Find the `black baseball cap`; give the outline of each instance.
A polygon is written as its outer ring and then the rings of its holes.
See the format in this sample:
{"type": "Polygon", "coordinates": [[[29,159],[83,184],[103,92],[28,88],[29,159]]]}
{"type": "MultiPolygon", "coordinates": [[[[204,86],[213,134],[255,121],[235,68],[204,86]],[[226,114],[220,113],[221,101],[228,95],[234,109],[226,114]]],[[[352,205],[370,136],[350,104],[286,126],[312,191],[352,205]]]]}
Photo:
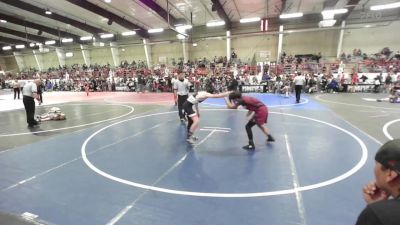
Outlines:
{"type": "Polygon", "coordinates": [[[384,166],[393,170],[400,174],[400,139],[397,139],[386,142],[383,146],[382,145],[376,154],[375,156],[375,160],[384,166]]]}

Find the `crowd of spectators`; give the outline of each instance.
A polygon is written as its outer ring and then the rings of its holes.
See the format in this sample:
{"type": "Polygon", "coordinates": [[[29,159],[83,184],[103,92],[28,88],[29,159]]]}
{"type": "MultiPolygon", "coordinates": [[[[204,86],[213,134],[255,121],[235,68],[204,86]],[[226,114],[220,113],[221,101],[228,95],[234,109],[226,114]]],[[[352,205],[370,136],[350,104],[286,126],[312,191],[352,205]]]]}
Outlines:
{"type": "MultiPolygon", "coordinates": [[[[263,84],[267,86],[267,91],[276,93],[281,92],[283,88],[292,90],[293,84],[293,75],[300,71],[306,79],[305,92],[325,91],[330,92],[349,91],[346,86],[365,83],[377,85],[384,86],[399,79],[396,75],[399,71],[400,65],[397,55],[385,48],[379,53],[391,58],[385,64],[384,71],[390,73],[389,77],[394,81],[378,79],[369,79],[359,82],[364,79],[360,70],[353,71],[354,76],[333,75],[338,70],[339,64],[324,64],[321,60],[321,54],[311,55],[289,55],[283,53],[281,59],[282,63],[274,66],[250,66],[248,62],[243,62],[238,59],[236,54],[233,50],[230,60],[223,56],[215,56],[211,59],[205,58],[185,61],[181,58],[177,60],[173,59],[170,65],[161,64],[154,67],[150,70],[145,62],[141,60],[129,62],[123,60],[118,67],[113,68],[110,64],[102,65],[82,65],[76,64],[69,66],[60,66],[56,68],[49,68],[45,71],[40,72],[33,68],[28,69],[18,74],[10,74],[0,75],[2,87],[6,88],[8,80],[27,80],[39,77],[43,80],[46,91],[83,91],[87,83],[92,91],[110,91],[165,92],[172,91],[172,85],[178,73],[184,73],[191,83],[193,91],[204,90],[225,91],[233,77],[240,85],[263,84]],[[358,76],[357,82],[352,78],[358,76]]],[[[364,55],[360,49],[354,49],[353,55],[358,57],[364,55]]],[[[364,65],[369,65],[370,61],[364,60],[364,65]]]]}

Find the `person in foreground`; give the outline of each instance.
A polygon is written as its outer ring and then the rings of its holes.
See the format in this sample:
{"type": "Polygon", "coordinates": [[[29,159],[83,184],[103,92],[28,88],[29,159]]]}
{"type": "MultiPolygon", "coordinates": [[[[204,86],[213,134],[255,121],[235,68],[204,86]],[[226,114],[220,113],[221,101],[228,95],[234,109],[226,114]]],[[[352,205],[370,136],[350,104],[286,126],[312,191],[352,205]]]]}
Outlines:
{"type": "Polygon", "coordinates": [[[271,135],[268,129],[265,125],[268,119],[268,110],[267,106],[257,99],[253,97],[249,96],[243,96],[240,92],[236,91],[229,94],[229,98],[225,98],[226,103],[228,108],[233,109],[237,109],[240,105],[244,107],[248,110],[247,117],[248,122],[245,127],[249,141],[248,145],[244,146],[243,145],[243,149],[248,150],[254,150],[255,148],[253,139],[252,126],[257,125],[260,129],[267,137],[267,142],[274,142],[275,140],[271,135]]]}
{"type": "Polygon", "coordinates": [[[396,225],[400,224],[400,144],[400,139],[396,139],[387,142],[379,149],[375,156],[375,166],[374,170],[375,176],[375,181],[373,181],[363,187],[363,197],[367,204],[363,211],[359,215],[356,225],[396,225]]]}

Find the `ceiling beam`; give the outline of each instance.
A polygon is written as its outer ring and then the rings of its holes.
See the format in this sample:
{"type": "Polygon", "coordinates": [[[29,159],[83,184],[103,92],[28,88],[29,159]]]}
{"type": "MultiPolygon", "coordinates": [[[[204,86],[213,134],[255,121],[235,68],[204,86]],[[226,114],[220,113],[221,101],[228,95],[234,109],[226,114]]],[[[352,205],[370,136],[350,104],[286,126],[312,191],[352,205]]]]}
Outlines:
{"type": "Polygon", "coordinates": [[[13,35],[14,36],[18,36],[16,37],[27,39],[26,41],[30,40],[31,41],[43,43],[50,39],[47,39],[41,36],[38,36],[27,33],[22,32],[2,27],[0,27],[0,32],[1,32],[13,35]]]}
{"type": "Polygon", "coordinates": [[[78,36],[74,34],[66,32],[56,29],[45,26],[38,24],[30,22],[11,16],[1,13],[0,12],[0,17],[10,23],[16,24],[22,26],[31,28],[36,29],[39,31],[45,32],[51,34],[55,36],[66,38],[73,38],[76,42],[80,43],[80,36],[78,36]]]}
{"type": "Polygon", "coordinates": [[[280,12],[281,14],[285,13],[286,8],[287,0],[282,0],[281,3],[281,8],[280,12]]]}
{"type": "Polygon", "coordinates": [[[46,9],[40,8],[22,1],[20,0],[0,0],[0,2],[2,2],[13,6],[30,12],[44,17],[68,24],[75,27],[92,34],[97,35],[100,33],[107,33],[107,31],[91,26],[87,24],[58,14],[54,12],[53,11],[51,15],[46,14],[46,9]]]}
{"type": "Polygon", "coordinates": [[[152,0],[138,0],[142,3],[154,11],[160,16],[167,22],[169,21],[169,25],[174,26],[180,22],[179,20],[174,17],[165,10],[162,7],[152,0]]]}
{"type": "Polygon", "coordinates": [[[149,36],[147,30],[129,21],[124,18],[119,16],[96,5],[86,0],[66,0],[69,2],[76,5],[81,7],[89,11],[97,14],[109,19],[114,22],[128,29],[129,30],[134,30],[138,33],[137,34],[144,38],[148,38],[149,36]]]}
{"type": "Polygon", "coordinates": [[[325,2],[324,0],[323,6],[323,10],[328,9],[334,8],[338,2],[340,0],[326,0],[325,2]]]}
{"type": "Polygon", "coordinates": [[[224,9],[222,4],[218,1],[220,0],[211,0],[211,1],[213,4],[213,9],[214,7],[220,17],[225,21],[225,24],[228,30],[232,27],[230,19],[226,13],[224,9]]]}
{"type": "Polygon", "coordinates": [[[27,44],[27,42],[17,39],[16,39],[5,37],[0,36],[0,42],[5,43],[6,43],[14,45],[21,44],[27,44]]]}
{"type": "Polygon", "coordinates": [[[347,10],[348,8],[348,12],[342,15],[341,19],[342,21],[347,19],[348,17],[357,5],[359,4],[360,0],[349,0],[347,4],[348,5],[347,10]]]}

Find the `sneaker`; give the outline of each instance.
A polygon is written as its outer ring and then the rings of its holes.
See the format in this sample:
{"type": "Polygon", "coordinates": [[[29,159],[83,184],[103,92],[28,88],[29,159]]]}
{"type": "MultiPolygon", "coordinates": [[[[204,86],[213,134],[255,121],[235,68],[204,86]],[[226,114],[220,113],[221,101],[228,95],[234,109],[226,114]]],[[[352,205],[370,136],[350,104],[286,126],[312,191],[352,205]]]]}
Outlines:
{"type": "Polygon", "coordinates": [[[184,118],[180,118],[181,123],[182,122],[185,122],[185,119],[184,118]]]}
{"type": "Polygon", "coordinates": [[[35,128],[39,127],[39,124],[32,124],[28,125],[28,128],[35,128]]]}
{"type": "Polygon", "coordinates": [[[196,141],[192,136],[191,138],[187,138],[186,141],[190,144],[195,144],[196,142],[196,141]]]}
{"type": "Polygon", "coordinates": [[[255,146],[253,145],[249,145],[251,144],[241,147],[246,150],[254,150],[255,148],[255,146]]]}
{"type": "Polygon", "coordinates": [[[275,140],[272,136],[268,136],[267,140],[265,141],[270,142],[274,142],[275,140]]]}

